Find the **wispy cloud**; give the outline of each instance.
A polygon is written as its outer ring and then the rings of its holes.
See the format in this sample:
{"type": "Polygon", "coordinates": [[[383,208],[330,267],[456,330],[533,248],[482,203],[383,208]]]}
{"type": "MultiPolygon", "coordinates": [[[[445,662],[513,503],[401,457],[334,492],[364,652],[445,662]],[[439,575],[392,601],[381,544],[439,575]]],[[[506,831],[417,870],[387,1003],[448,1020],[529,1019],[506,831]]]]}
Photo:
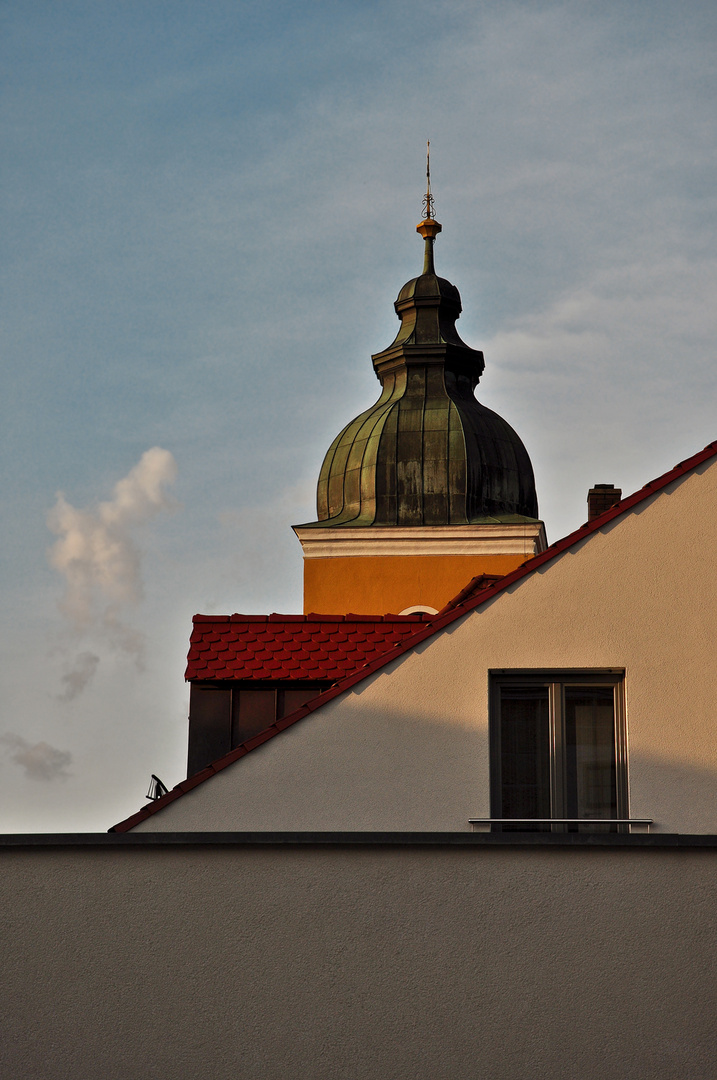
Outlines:
{"type": "Polygon", "coordinates": [[[93,677],[97,669],[100,659],[96,654],[86,651],[78,654],[69,668],[61,677],[63,688],[62,692],[58,695],[58,699],[66,702],[75,699],[85,688],[93,677]]]}
{"type": "MultiPolygon", "coordinates": [[[[136,466],[114,486],[113,498],[89,509],[76,509],[61,492],[47,519],[48,527],[59,537],[48,553],[49,563],[65,577],[66,589],[59,606],[78,636],[99,638],[116,651],[133,659],[139,668],[143,666],[144,636],[123,621],[124,612],[138,604],[142,597],[141,552],[133,532],[161,512],[174,509],[175,504],[165,490],[176,478],[176,463],[170,451],[155,447],[144,453],[136,466]]],[[[69,701],[81,692],[95,673],[99,660],[93,652],[80,652],[62,679],[64,689],[61,698],[69,701]]]]}
{"type": "Polygon", "coordinates": [[[60,750],[43,741],[32,744],[16,733],[6,732],[0,736],[0,743],[5,749],[10,760],[24,769],[26,778],[37,781],[50,782],[56,780],[66,780],[70,774],[66,770],[73,760],[70,752],[60,750]]]}

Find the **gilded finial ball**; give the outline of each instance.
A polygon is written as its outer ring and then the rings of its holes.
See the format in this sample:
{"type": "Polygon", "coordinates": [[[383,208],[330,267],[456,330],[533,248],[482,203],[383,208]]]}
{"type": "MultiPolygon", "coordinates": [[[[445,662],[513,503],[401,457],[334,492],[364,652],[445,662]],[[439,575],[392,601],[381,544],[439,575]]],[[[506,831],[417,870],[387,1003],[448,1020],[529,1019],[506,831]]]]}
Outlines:
{"type": "Polygon", "coordinates": [[[434,239],[442,230],[442,226],[439,222],[432,218],[428,217],[421,221],[416,227],[416,231],[425,239],[434,239]]]}

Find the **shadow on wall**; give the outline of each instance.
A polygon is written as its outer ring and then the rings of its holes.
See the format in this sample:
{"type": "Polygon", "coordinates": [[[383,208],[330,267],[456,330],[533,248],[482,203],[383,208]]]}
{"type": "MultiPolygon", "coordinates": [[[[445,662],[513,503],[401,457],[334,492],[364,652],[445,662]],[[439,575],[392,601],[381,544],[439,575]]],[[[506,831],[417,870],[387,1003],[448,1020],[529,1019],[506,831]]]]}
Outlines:
{"type": "Polygon", "coordinates": [[[713,768],[699,767],[689,764],[641,754],[629,755],[630,816],[653,818],[652,832],[717,833],[717,760],[713,768]]]}
{"type": "MultiPolygon", "coordinates": [[[[425,688],[413,684],[405,708],[387,709],[362,703],[358,695],[334,712],[333,704],[306,717],[233,763],[142,824],[142,831],[223,830],[299,831],[328,830],[468,830],[470,818],[489,815],[488,732],[483,713],[467,719],[463,692],[459,686],[442,701],[441,718],[419,716],[411,706],[425,688]]],[[[654,819],[653,832],[717,833],[717,763],[698,766],[653,755],[629,753],[630,817],[654,819]]]]}
{"type": "MultiPolygon", "coordinates": [[[[325,828],[412,829],[466,829],[462,808],[470,807],[467,817],[489,814],[489,733],[484,712],[468,724],[460,689],[453,700],[446,694],[440,720],[419,715],[409,706],[422,696],[420,685],[414,685],[405,709],[356,708],[337,721],[329,715],[327,727],[321,732],[322,712],[316,713],[317,729],[311,732],[312,715],[250,754],[267,754],[264,760],[255,759],[264,784],[273,791],[274,805],[280,804],[287,779],[285,770],[290,767],[304,792],[299,801],[311,800],[311,817],[325,799],[325,828]],[[332,801],[342,819],[336,826],[330,824],[332,801]],[[368,817],[364,826],[356,824],[363,802],[368,817]],[[353,807],[350,821],[342,820],[347,801],[353,807]],[[437,812],[435,824],[429,819],[437,812]]],[[[629,816],[653,819],[652,832],[717,833],[717,757],[698,765],[660,755],[628,750],[629,816]]],[[[271,828],[253,820],[252,828],[271,828]]],[[[425,701],[435,701],[426,686],[425,701]]]]}

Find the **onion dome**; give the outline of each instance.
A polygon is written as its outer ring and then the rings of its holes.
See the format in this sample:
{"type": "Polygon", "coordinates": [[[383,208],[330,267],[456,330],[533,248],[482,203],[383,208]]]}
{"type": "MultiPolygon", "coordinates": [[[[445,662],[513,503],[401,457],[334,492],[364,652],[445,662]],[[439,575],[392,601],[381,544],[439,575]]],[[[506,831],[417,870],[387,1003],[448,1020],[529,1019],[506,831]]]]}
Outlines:
{"type": "Polygon", "coordinates": [[[394,305],[401,325],[390,347],[371,357],[383,391],[376,403],[343,428],[326,453],[317,488],[318,526],[422,526],[537,520],[538,508],[531,462],[521,439],[504,419],[475,400],[474,392],[484,368],[483,354],[463,343],[454,325],[462,310],[458,288],[434,272],[434,241],[443,227],[435,220],[430,184],[424,203],[425,217],[416,228],[425,241],[424,271],[403,286],[394,305]]]}

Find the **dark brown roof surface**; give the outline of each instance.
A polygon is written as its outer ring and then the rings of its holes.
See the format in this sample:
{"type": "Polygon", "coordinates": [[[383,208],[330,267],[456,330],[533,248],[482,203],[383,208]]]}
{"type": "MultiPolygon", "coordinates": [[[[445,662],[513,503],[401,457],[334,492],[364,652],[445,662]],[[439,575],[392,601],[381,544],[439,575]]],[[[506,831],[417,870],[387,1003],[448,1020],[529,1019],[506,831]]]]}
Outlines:
{"type": "Polygon", "coordinates": [[[552,545],[486,589],[480,589],[453,607],[449,606],[391,649],[333,686],[291,714],[278,721],[193,776],[182,781],[166,795],[114,826],[109,831],[126,832],[161,809],[294,724],[390,662],[490,599],[596,532],[609,523],[701,465],[717,457],[717,440],[643,487],[591,521],[552,545]]]}

